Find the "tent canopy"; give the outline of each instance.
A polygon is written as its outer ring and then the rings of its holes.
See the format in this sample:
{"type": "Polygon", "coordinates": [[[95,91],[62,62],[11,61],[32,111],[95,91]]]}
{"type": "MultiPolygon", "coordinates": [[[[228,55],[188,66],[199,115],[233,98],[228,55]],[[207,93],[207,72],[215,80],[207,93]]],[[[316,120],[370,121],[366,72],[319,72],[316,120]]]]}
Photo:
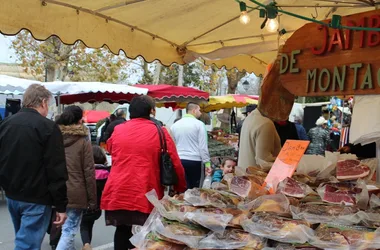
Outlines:
{"type": "Polygon", "coordinates": [[[84,110],[83,119],[85,123],[97,123],[97,122],[110,116],[110,113],[106,111],[98,110],[84,110]]]}
{"type": "MultiPolygon", "coordinates": [[[[246,106],[250,104],[258,104],[259,96],[253,95],[249,95],[233,94],[235,95],[215,96],[210,96],[208,102],[199,103],[201,107],[201,111],[205,113],[216,111],[223,109],[234,108],[241,108],[246,106]]],[[[164,107],[169,108],[170,106],[173,110],[186,108],[187,102],[178,102],[176,103],[167,102],[163,103],[158,103],[157,107],[164,107]]]]}
{"type": "MultiPolygon", "coordinates": [[[[161,84],[163,85],[135,85],[131,87],[137,91],[120,92],[112,91],[112,93],[108,87],[105,92],[90,90],[80,92],[82,93],[60,95],[60,104],[71,104],[77,102],[82,102],[80,103],[89,102],[91,103],[96,102],[102,102],[119,103],[121,104],[130,102],[136,95],[147,94],[156,100],[156,102],[161,103],[158,106],[168,105],[168,107],[175,107],[178,102],[207,102],[209,95],[209,93],[188,87],[183,87],[161,84]]],[[[125,85],[114,85],[117,86],[127,86],[125,85]]]]}
{"type": "MultiPolygon", "coordinates": [[[[129,102],[137,95],[145,95],[148,93],[148,89],[141,87],[137,87],[121,84],[115,84],[96,82],[59,82],[63,84],[67,84],[68,88],[66,92],[63,92],[60,96],[60,104],[71,104],[76,102],[83,103],[89,102],[90,103],[98,102],[123,103],[129,102]]],[[[52,84],[58,83],[57,81],[52,84]]]]}
{"type": "Polygon", "coordinates": [[[259,96],[251,95],[241,95],[235,94],[237,95],[216,96],[212,96],[209,98],[209,102],[202,107],[202,111],[207,112],[215,111],[223,109],[232,108],[241,108],[246,106],[250,104],[258,104],[258,102],[259,96]]]}
{"type": "Polygon", "coordinates": [[[103,95],[110,94],[121,95],[125,97],[123,98],[128,98],[128,96],[143,95],[147,94],[148,90],[144,88],[139,88],[126,85],[115,84],[96,82],[43,82],[28,80],[2,75],[0,75],[0,94],[13,95],[22,95],[25,91],[30,85],[35,83],[44,85],[53,95],[61,95],[64,100],[66,95],[75,96],[71,99],[74,102],[88,102],[83,99],[74,99],[76,95],[85,93],[89,95],[103,95]]]}
{"type": "Polygon", "coordinates": [[[168,103],[175,102],[173,103],[190,102],[206,102],[209,97],[209,93],[204,91],[189,87],[176,86],[163,84],[158,85],[134,85],[137,87],[148,89],[148,95],[155,99],[157,102],[164,103],[168,103]]]}
{"type": "MultiPolygon", "coordinates": [[[[79,40],[83,41],[88,47],[97,48],[107,45],[112,52],[117,54],[122,49],[130,59],[142,55],[145,60],[150,62],[157,59],[165,66],[175,62],[181,64],[187,63],[199,57],[203,58],[208,64],[214,63],[219,67],[244,69],[257,75],[265,72],[266,65],[272,61],[275,57],[278,46],[278,36],[276,32],[272,33],[260,28],[263,19],[259,18],[258,10],[249,10],[250,21],[249,25],[242,25],[239,21],[240,10],[237,2],[233,0],[216,0],[212,1],[198,0],[123,0],[8,0],[1,0],[0,5],[0,32],[7,35],[17,34],[22,28],[31,31],[35,39],[44,40],[53,35],[57,35],[65,44],[73,44],[79,40]]],[[[277,0],[277,5],[284,10],[320,20],[331,18],[332,14],[346,15],[375,9],[376,1],[368,0],[347,0],[343,1],[331,0],[277,0]]],[[[280,26],[290,33],[304,25],[306,21],[282,14],[279,16],[280,26]]],[[[270,3],[266,0],[258,0],[263,3],[270,3]]],[[[246,4],[255,5],[247,0],[246,4]]]]}
{"type": "Polygon", "coordinates": [[[26,89],[32,84],[44,84],[45,87],[55,95],[65,88],[61,84],[57,84],[52,85],[48,83],[43,83],[36,80],[30,80],[13,77],[8,76],[4,75],[0,75],[0,94],[9,95],[23,95],[26,89]]]}

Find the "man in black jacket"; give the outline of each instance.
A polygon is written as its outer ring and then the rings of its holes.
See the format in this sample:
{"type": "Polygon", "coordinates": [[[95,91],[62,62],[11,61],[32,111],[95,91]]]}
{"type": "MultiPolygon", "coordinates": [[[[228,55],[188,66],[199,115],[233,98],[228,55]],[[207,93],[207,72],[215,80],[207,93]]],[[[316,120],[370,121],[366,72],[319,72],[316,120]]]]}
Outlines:
{"type": "Polygon", "coordinates": [[[112,135],[116,126],[121,124],[125,122],[126,120],[126,115],[123,109],[118,109],[116,112],[116,117],[114,121],[110,123],[106,129],[105,133],[104,134],[104,139],[106,143],[107,141],[112,135]]]}
{"type": "Polygon", "coordinates": [[[8,207],[14,226],[16,236],[15,243],[15,249],[40,249],[46,231],[50,222],[52,206],[56,208],[57,214],[55,223],[58,227],[65,222],[66,218],[67,193],[65,184],[68,179],[62,135],[57,125],[52,121],[47,119],[49,101],[52,95],[43,85],[33,84],[26,91],[23,98],[23,107],[18,113],[7,118],[0,124],[0,183],[6,194],[8,207]]]}

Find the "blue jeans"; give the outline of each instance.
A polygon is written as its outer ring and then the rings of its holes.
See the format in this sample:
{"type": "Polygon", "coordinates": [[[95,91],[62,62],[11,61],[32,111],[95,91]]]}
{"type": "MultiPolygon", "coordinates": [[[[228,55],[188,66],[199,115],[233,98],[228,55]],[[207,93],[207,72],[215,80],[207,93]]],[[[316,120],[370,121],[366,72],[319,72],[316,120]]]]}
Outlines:
{"type": "Polygon", "coordinates": [[[14,227],[16,237],[15,238],[15,246],[14,250],[40,250],[41,246],[43,240],[50,222],[51,214],[51,207],[49,206],[17,201],[7,198],[8,209],[10,213],[14,227]]]}
{"type": "Polygon", "coordinates": [[[67,212],[67,219],[62,227],[62,234],[58,244],[56,250],[75,250],[75,237],[79,229],[82,217],[83,211],[82,209],[76,209],[68,208],[66,212],[67,212]]]}

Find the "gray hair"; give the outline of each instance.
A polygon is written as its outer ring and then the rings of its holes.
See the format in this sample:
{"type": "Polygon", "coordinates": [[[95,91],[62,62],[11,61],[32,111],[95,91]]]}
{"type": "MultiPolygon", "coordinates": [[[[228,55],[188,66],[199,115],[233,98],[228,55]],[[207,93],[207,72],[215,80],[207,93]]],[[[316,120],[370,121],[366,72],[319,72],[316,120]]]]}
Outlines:
{"type": "Polygon", "coordinates": [[[125,115],[125,111],[124,110],[120,108],[120,110],[119,108],[116,112],[116,117],[123,117],[125,115]]]}
{"type": "Polygon", "coordinates": [[[48,90],[43,85],[39,84],[31,84],[26,90],[23,96],[23,107],[30,108],[37,108],[41,106],[44,100],[48,100],[52,97],[52,93],[48,90]]]}

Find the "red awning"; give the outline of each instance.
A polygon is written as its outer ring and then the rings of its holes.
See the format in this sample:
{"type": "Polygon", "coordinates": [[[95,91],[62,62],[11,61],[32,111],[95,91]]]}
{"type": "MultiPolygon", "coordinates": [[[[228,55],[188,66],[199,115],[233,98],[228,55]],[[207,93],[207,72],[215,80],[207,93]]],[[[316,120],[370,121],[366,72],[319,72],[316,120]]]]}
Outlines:
{"type": "Polygon", "coordinates": [[[103,92],[99,92],[95,93],[91,92],[89,93],[70,94],[64,95],[60,95],[60,103],[63,104],[72,104],[76,102],[83,103],[89,102],[90,103],[100,102],[119,103],[119,104],[128,103],[136,96],[138,96],[138,94],[130,93],[123,93],[107,92],[101,93],[103,92]]]}
{"type": "Polygon", "coordinates": [[[96,123],[101,120],[106,118],[106,117],[110,116],[110,113],[106,111],[94,110],[85,110],[83,114],[83,119],[85,123],[96,123]]]}
{"type": "Polygon", "coordinates": [[[204,91],[198,90],[194,88],[161,84],[159,85],[135,85],[135,87],[140,87],[148,89],[148,95],[152,97],[159,102],[174,102],[178,103],[183,102],[189,102],[193,101],[197,102],[202,101],[207,101],[209,97],[209,93],[204,91]]]}
{"type": "MultiPolygon", "coordinates": [[[[154,98],[157,102],[170,104],[168,106],[174,106],[178,103],[189,102],[207,102],[209,97],[209,92],[202,91],[189,87],[183,87],[161,84],[163,85],[137,85],[131,86],[123,85],[124,88],[130,88],[134,90],[129,92],[127,91],[123,92],[105,91],[104,92],[92,90],[90,91],[82,91],[82,93],[74,94],[66,94],[60,95],[60,104],[71,104],[77,102],[83,103],[87,102],[91,103],[96,102],[102,102],[117,103],[121,104],[125,103],[129,103],[135,96],[146,93],[148,90],[148,95],[154,98]]],[[[114,85],[113,83],[108,85],[114,85]]]]}

